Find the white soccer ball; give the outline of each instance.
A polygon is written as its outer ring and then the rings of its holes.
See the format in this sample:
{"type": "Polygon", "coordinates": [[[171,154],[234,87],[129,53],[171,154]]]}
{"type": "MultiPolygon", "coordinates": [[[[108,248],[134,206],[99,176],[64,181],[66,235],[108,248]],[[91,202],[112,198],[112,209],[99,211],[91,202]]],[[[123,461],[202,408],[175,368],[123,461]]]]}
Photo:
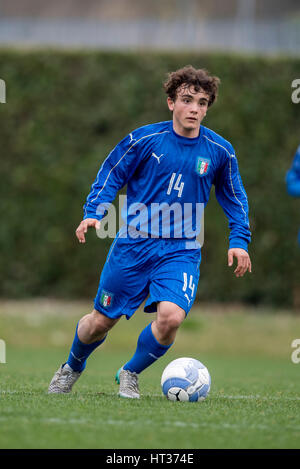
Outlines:
{"type": "Polygon", "coordinates": [[[211,382],[211,378],[208,370],[205,365],[196,359],[183,357],[174,360],[167,365],[162,374],[161,381],[162,391],[168,400],[177,401],[184,401],[195,402],[203,401],[207,396],[210,390],[211,382]]]}

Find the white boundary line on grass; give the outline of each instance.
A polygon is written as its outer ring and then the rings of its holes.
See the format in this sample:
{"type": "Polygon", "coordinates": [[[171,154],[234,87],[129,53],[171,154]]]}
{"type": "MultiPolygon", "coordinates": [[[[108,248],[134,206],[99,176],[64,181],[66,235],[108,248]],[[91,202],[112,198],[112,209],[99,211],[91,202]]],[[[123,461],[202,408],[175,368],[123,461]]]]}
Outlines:
{"type": "MultiPolygon", "coordinates": [[[[268,401],[268,400],[292,401],[300,401],[300,396],[263,396],[258,394],[256,395],[212,395],[208,396],[208,399],[212,399],[245,400],[263,400],[268,401]]],[[[40,391],[28,391],[6,390],[0,390],[0,394],[18,394],[27,395],[40,394],[40,391]]],[[[164,394],[151,394],[142,394],[142,397],[153,397],[158,398],[156,397],[164,398],[164,394]]],[[[111,397],[116,397],[116,394],[111,394],[111,397]]]]}
{"type": "MultiPolygon", "coordinates": [[[[189,428],[197,429],[201,428],[222,429],[228,429],[240,431],[244,429],[247,431],[252,430],[259,430],[271,432],[278,432],[278,429],[274,429],[274,425],[254,424],[250,424],[246,421],[244,424],[226,423],[198,422],[198,423],[193,422],[173,421],[169,420],[164,422],[164,431],[173,431],[174,427],[189,428]]],[[[77,419],[75,418],[68,419],[52,418],[48,418],[36,419],[24,417],[18,417],[0,416],[0,422],[4,422],[13,420],[17,420],[18,422],[27,424],[28,422],[33,423],[36,421],[40,424],[78,425],[96,425],[98,421],[82,418],[77,419]]],[[[135,420],[125,421],[123,420],[103,419],[101,424],[116,426],[135,426],[138,424],[145,426],[150,426],[161,425],[161,423],[150,420],[135,420]]],[[[284,428],[286,430],[300,431],[300,425],[287,425],[282,427],[280,431],[284,428]]]]}
{"type": "Polygon", "coordinates": [[[253,395],[220,395],[216,396],[211,396],[212,398],[227,399],[233,399],[240,400],[238,399],[245,400],[255,400],[253,399],[262,400],[283,400],[300,401],[300,396],[273,396],[267,397],[269,396],[253,395]]]}
{"type": "MultiPolygon", "coordinates": [[[[261,400],[279,400],[286,401],[284,400],[291,401],[300,401],[300,396],[273,396],[267,397],[269,396],[253,395],[209,395],[207,399],[207,400],[212,399],[217,399],[240,400],[238,399],[245,400],[256,400],[254,399],[261,400]]],[[[163,394],[143,394],[144,397],[164,397],[163,394]]]]}

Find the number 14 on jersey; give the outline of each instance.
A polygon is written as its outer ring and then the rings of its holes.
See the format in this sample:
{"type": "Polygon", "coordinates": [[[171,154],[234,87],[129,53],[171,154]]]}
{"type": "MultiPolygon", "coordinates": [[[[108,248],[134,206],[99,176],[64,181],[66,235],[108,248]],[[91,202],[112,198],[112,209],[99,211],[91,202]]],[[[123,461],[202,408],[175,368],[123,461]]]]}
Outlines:
{"type": "Polygon", "coordinates": [[[167,191],[167,195],[170,195],[172,191],[173,190],[174,190],[178,191],[178,195],[179,199],[181,197],[184,186],[184,182],[182,182],[180,183],[182,176],[181,172],[177,177],[176,182],[175,179],[177,174],[178,173],[172,173],[171,180],[170,178],[169,186],[167,191]],[[175,184],[174,183],[175,180],[175,184]]]}

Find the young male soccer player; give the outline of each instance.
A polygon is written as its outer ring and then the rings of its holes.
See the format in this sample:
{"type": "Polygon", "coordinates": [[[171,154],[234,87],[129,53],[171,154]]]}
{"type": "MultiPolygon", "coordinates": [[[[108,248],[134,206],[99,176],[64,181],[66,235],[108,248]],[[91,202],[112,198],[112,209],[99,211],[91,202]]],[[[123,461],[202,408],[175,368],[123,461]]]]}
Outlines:
{"type": "Polygon", "coordinates": [[[230,228],[228,258],[229,267],[237,258],[237,266],[234,271],[236,277],[242,277],[247,271],[251,272],[251,263],[247,250],[250,239],[247,198],[242,183],[234,150],[231,144],[213,131],[200,124],[217,96],[219,79],[210,75],[207,71],[188,66],[169,74],[164,86],[169,109],[172,113],[172,120],[148,125],[137,129],[124,138],[111,152],[102,165],[84,206],[84,217],[76,231],[76,235],[80,243],[85,243],[85,235],[89,227],[99,228],[106,208],[114,199],[118,190],[127,184],[127,207],[125,211],[126,223],[118,233],[110,249],[101,276],[93,311],[82,318],[77,325],[74,339],[67,362],[56,372],[49,386],[48,393],[68,393],[84,369],[88,355],[105,341],[108,332],[124,314],[128,320],[149,294],[143,311],[156,313],[156,318],[140,333],[134,355],[117,373],[116,380],[120,384],[119,395],[128,398],[139,398],[138,374],[167,352],[174,342],[177,330],[191,309],[195,296],[199,277],[200,247],[195,238],[199,230],[198,208],[207,204],[213,183],[215,187],[216,196],[228,219],[230,228]]]}

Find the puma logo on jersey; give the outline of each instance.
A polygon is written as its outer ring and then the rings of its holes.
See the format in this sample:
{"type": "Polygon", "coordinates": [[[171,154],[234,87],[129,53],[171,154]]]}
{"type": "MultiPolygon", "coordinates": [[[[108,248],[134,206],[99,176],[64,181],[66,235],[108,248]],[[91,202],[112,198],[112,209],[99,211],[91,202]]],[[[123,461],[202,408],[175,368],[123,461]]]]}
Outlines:
{"type": "Polygon", "coordinates": [[[130,133],[129,136],[130,136],[130,140],[129,144],[130,144],[136,141],[136,139],[134,139],[132,133],[130,133]]]}
{"type": "Polygon", "coordinates": [[[189,305],[191,301],[191,300],[187,294],[185,292],[185,295],[184,295],[186,298],[188,302],[189,305]]]}
{"type": "Polygon", "coordinates": [[[160,154],[162,155],[158,156],[153,152],[151,156],[155,157],[157,159],[158,163],[159,165],[160,163],[160,158],[165,154],[160,154]]]}

